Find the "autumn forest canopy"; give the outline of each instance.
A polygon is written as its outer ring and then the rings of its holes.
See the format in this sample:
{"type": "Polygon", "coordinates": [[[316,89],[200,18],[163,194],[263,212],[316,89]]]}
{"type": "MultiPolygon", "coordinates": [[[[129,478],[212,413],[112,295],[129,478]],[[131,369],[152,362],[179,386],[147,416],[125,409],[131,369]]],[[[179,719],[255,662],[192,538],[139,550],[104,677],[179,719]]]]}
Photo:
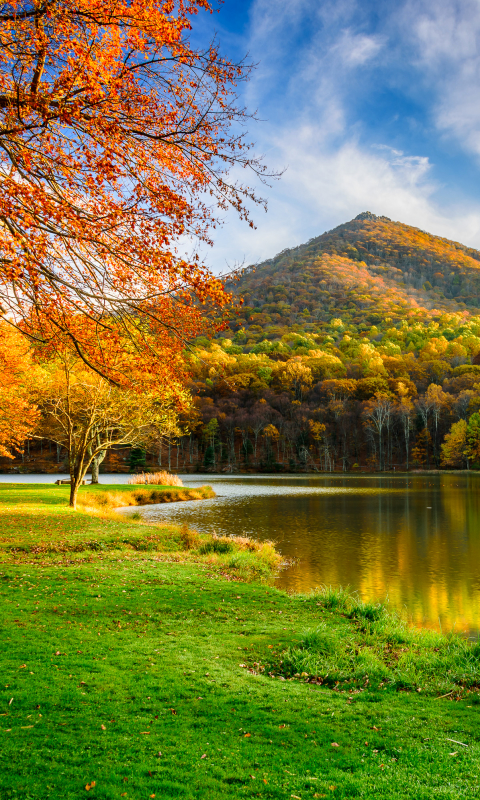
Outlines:
{"type": "Polygon", "coordinates": [[[196,355],[192,360],[195,379],[196,403],[203,425],[204,464],[226,465],[253,464],[269,469],[382,469],[468,467],[480,462],[478,432],[480,400],[480,317],[478,313],[480,252],[366,211],[350,222],[260,264],[245,268],[232,290],[245,301],[227,327],[212,343],[198,339],[196,355]]]}

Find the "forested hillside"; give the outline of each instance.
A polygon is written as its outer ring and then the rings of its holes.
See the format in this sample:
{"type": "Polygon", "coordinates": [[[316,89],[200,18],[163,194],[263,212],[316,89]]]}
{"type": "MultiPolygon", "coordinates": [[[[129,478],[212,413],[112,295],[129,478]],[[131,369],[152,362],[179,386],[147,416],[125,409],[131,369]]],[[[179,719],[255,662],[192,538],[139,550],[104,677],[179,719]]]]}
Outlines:
{"type": "Polygon", "coordinates": [[[480,252],[366,211],[350,222],[256,266],[248,266],[230,288],[245,301],[215,342],[198,339],[192,365],[199,417],[193,438],[195,445],[194,463],[216,468],[335,469],[474,466],[480,460],[476,431],[480,401],[480,252]]]}
{"type": "MultiPolygon", "coordinates": [[[[227,327],[214,340],[198,337],[189,356],[196,413],[184,420],[184,436],[173,434],[151,452],[113,450],[107,454],[103,470],[119,471],[158,465],[181,470],[334,470],[475,467],[480,464],[480,355],[480,252],[367,212],[356,219],[261,264],[247,267],[229,288],[244,301],[230,317],[227,327]]],[[[60,469],[64,453],[33,441],[11,467],[60,469]]]]}

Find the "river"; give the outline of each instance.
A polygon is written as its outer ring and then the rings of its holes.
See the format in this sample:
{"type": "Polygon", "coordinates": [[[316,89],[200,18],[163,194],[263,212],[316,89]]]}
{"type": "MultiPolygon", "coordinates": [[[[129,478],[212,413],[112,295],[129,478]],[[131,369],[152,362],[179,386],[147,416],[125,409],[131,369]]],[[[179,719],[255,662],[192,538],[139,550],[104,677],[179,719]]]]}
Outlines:
{"type": "MultiPolygon", "coordinates": [[[[323,476],[231,476],[197,475],[181,476],[186,486],[194,486],[209,483],[218,495],[213,500],[142,507],[141,512],[145,519],[186,524],[200,531],[221,534],[243,534],[274,541],[281,553],[296,562],[279,574],[277,585],[288,590],[306,592],[320,585],[349,586],[365,599],[388,600],[391,606],[405,610],[414,624],[478,635],[480,628],[480,475],[449,474],[380,476],[336,475],[323,476]]],[[[2,476],[0,480],[54,481],[58,476],[2,476]]],[[[101,482],[122,484],[127,477],[119,475],[102,475],[101,482]]]]}

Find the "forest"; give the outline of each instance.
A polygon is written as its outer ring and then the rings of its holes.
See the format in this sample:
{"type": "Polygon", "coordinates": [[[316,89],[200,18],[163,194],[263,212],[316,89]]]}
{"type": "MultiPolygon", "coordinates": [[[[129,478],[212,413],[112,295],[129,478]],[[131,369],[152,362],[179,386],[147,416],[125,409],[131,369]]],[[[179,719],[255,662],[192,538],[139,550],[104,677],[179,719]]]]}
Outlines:
{"type": "MultiPolygon", "coordinates": [[[[126,472],[165,466],[174,471],[329,471],[461,468],[474,469],[480,466],[480,317],[476,306],[480,276],[480,253],[416,229],[366,212],[351,222],[261,264],[245,268],[227,287],[237,298],[226,322],[213,339],[198,335],[186,352],[193,403],[179,414],[178,423],[141,446],[115,445],[106,452],[102,470],[126,472]]],[[[66,467],[64,450],[46,439],[27,441],[23,454],[1,462],[2,469],[53,472],[66,467]]]]}

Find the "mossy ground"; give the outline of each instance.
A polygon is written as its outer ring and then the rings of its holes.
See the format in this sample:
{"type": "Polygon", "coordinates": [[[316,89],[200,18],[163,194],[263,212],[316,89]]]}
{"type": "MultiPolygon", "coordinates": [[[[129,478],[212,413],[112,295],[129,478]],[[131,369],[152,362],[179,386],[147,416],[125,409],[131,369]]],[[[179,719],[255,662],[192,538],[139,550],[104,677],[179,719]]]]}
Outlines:
{"type": "MultiPolygon", "coordinates": [[[[1,570],[1,649],[0,734],[1,748],[0,797],[39,800],[88,797],[107,798],[264,798],[472,798],[480,794],[480,708],[473,693],[443,698],[373,686],[356,693],[297,680],[282,680],[258,672],[258,665],[274,660],[272,651],[278,654],[318,647],[318,638],[307,639],[305,631],[356,623],[345,618],[345,609],[317,599],[290,596],[269,586],[222,578],[223,562],[205,562],[213,553],[193,558],[190,551],[143,551],[127,547],[118,550],[39,553],[4,549],[1,570]]],[[[3,486],[0,491],[1,546],[47,540],[78,541],[141,535],[143,525],[71,512],[64,505],[67,495],[32,487],[19,490],[3,486]]]]}

